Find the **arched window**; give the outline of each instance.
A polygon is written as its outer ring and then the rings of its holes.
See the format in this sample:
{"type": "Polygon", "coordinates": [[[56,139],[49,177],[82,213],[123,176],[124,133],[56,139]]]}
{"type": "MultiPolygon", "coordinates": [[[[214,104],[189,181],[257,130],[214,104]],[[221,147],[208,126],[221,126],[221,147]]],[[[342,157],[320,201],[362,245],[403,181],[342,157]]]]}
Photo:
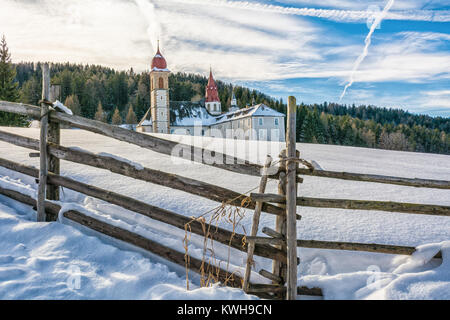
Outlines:
{"type": "Polygon", "coordinates": [[[159,79],[159,89],[164,89],[164,80],[161,76],[159,79]]]}

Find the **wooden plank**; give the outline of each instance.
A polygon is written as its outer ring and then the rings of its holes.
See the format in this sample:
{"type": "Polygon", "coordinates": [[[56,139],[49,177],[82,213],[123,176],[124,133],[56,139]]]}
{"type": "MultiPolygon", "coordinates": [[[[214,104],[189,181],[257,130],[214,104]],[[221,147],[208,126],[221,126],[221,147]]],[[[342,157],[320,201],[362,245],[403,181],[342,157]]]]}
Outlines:
{"type": "Polygon", "coordinates": [[[285,293],[286,291],[286,287],[280,285],[266,284],[252,284],[249,288],[247,293],[251,294],[266,293],[275,293],[273,294],[281,293],[285,293]]]}
{"type": "Polygon", "coordinates": [[[274,245],[278,246],[283,245],[287,242],[286,241],[282,239],[278,238],[265,237],[249,236],[247,238],[246,236],[246,241],[251,244],[257,244],[274,245]]]}
{"type": "MultiPolygon", "coordinates": [[[[48,119],[49,106],[45,102],[41,104],[40,123],[40,141],[39,143],[40,159],[39,184],[38,189],[37,212],[37,222],[46,222],[45,203],[47,188],[48,155],[47,148],[48,119]]],[[[42,66],[42,74],[43,78],[42,87],[42,101],[49,101],[50,87],[50,73],[49,66],[46,62],[42,66]]]]}
{"type": "MultiPolygon", "coordinates": [[[[253,258],[256,244],[253,242],[249,242],[248,246],[247,255],[246,268],[244,276],[243,289],[245,291],[247,291],[249,286],[252,266],[255,264],[253,258]]],[[[261,212],[263,204],[262,202],[256,202],[256,204],[253,216],[252,227],[250,235],[253,237],[257,235],[258,231],[261,212]]],[[[262,177],[260,182],[259,191],[260,193],[264,193],[266,189],[268,178],[267,174],[272,162],[272,158],[269,156],[267,156],[262,177]]]]}
{"type": "Polygon", "coordinates": [[[259,274],[264,277],[268,279],[273,281],[274,282],[278,282],[278,283],[282,281],[282,279],[281,279],[276,275],[263,269],[259,271],[259,274]]]}
{"type": "MultiPolygon", "coordinates": [[[[286,149],[281,151],[279,156],[281,160],[280,161],[279,169],[280,169],[278,185],[278,194],[285,197],[286,193],[286,161],[281,159],[286,158],[286,149]]],[[[278,283],[276,282],[272,283],[275,285],[284,285],[285,283],[287,270],[286,267],[286,262],[283,262],[274,260],[272,264],[272,273],[278,276],[282,281],[278,283]]],[[[286,231],[286,215],[281,215],[276,218],[275,227],[275,232],[282,235],[283,239],[285,239],[286,231]]],[[[274,246],[286,253],[286,244],[274,246]]],[[[286,204],[279,204],[280,209],[286,211],[286,204]]]]}
{"type": "Polygon", "coordinates": [[[281,239],[285,239],[285,238],[282,234],[277,232],[270,228],[266,227],[265,226],[262,230],[263,233],[271,237],[281,239]]]}
{"type": "Polygon", "coordinates": [[[250,196],[251,199],[255,201],[269,202],[273,203],[284,204],[286,203],[286,196],[281,194],[257,193],[251,193],[250,196]]]}
{"type": "MultiPolygon", "coordinates": [[[[343,242],[317,241],[313,240],[297,240],[297,247],[309,248],[322,249],[337,250],[358,251],[378,253],[388,254],[407,255],[411,255],[416,251],[416,247],[398,246],[394,245],[376,244],[355,243],[343,242]]],[[[434,258],[438,259],[442,259],[442,254],[440,251],[434,258]]]]}
{"type": "Polygon", "coordinates": [[[442,216],[450,216],[450,207],[448,206],[418,204],[378,201],[358,200],[336,199],[309,198],[303,197],[296,200],[298,205],[309,207],[324,208],[348,209],[353,210],[373,210],[390,212],[394,212],[414,214],[420,214],[442,216]]]}
{"type": "MultiPolygon", "coordinates": [[[[259,284],[252,284],[250,291],[254,293],[285,293],[286,291],[286,287],[284,286],[277,285],[259,284]]],[[[304,287],[297,287],[296,290],[296,294],[300,295],[304,295],[322,297],[323,295],[321,288],[310,288],[306,287],[302,286],[304,287]]]]}
{"type": "MultiPolygon", "coordinates": [[[[200,236],[204,236],[203,226],[201,222],[195,221],[188,217],[163,209],[148,204],[120,194],[109,191],[64,177],[49,173],[48,176],[48,183],[76,191],[119,206],[126,209],[143,215],[147,217],[176,227],[184,231],[186,223],[190,223],[191,232],[200,236]]],[[[247,252],[247,246],[243,245],[244,239],[244,235],[236,233],[214,226],[211,236],[213,240],[232,247],[241,251],[247,252]]],[[[282,261],[286,261],[286,256],[284,252],[267,245],[258,245],[255,249],[255,255],[271,259],[278,259],[282,261]]],[[[19,164],[5,159],[0,158],[0,166],[37,178],[39,171],[35,168],[19,164]]]]}
{"type": "MultiPolygon", "coordinates": [[[[47,141],[56,145],[60,145],[61,134],[60,131],[60,123],[55,121],[49,121],[47,141]]],[[[50,154],[48,164],[48,171],[58,175],[60,174],[60,159],[50,154]]],[[[47,188],[47,199],[52,200],[59,201],[60,197],[60,191],[58,186],[48,185],[47,188]]],[[[51,85],[49,102],[54,102],[60,99],[60,85],[51,85]]]]}
{"type": "MultiPolygon", "coordinates": [[[[242,201],[247,197],[231,190],[200,181],[160,171],[147,168],[137,168],[133,164],[110,157],[98,155],[78,149],[73,149],[49,143],[48,148],[50,154],[60,159],[111,171],[114,173],[175,189],[206,198],[220,203],[224,202],[231,205],[237,206],[241,206],[242,201]]],[[[34,139],[25,137],[0,130],[0,140],[22,147],[29,148],[35,150],[39,150],[39,141],[34,139]]],[[[262,211],[268,213],[276,215],[285,215],[285,211],[278,207],[270,204],[263,204],[262,211]]],[[[256,205],[256,201],[250,201],[247,206],[248,209],[254,209],[256,205]]]]}
{"type": "Polygon", "coordinates": [[[302,175],[312,176],[336,179],[357,181],[364,182],[380,183],[423,188],[450,189],[450,181],[438,180],[426,179],[412,178],[398,177],[388,176],[369,174],[351,173],[347,172],[341,172],[321,170],[317,170],[311,171],[308,169],[301,168],[297,170],[297,174],[302,175]]]}
{"type": "MultiPolygon", "coordinates": [[[[37,201],[35,199],[14,190],[7,189],[0,186],[0,194],[10,198],[14,200],[30,206],[36,209],[37,205],[37,201]]],[[[58,205],[48,201],[45,201],[45,208],[47,220],[48,222],[55,221],[58,216],[61,207],[58,205]]]]}
{"type": "MultiPolygon", "coordinates": [[[[443,216],[450,216],[450,206],[419,204],[404,203],[385,201],[358,200],[342,199],[308,198],[310,197],[297,197],[297,205],[306,207],[327,208],[358,210],[368,210],[392,212],[416,214],[434,215],[443,216]]],[[[255,201],[265,201],[273,203],[285,203],[285,196],[274,194],[259,194],[253,193],[249,196],[255,201]]]]}
{"type": "Polygon", "coordinates": [[[321,288],[310,288],[303,286],[301,286],[297,288],[297,294],[300,295],[310,296],[323,297],[323,293],[321,288]]]}
{"type": "Polygon", "coordinates": [[[287,178],[286,197],[287,229],[286,237],[287,247],[287,300],[296,300],[297,294],[297,225],[296,212],[297,206],[296,202],[297,196],[297,185],[296,176],[297,162],[289,159],[297,158],[296,141],[296,113],[297,107],[295,97],[291,96],[288,99],[287,132],[286,144],[287,146],[287,178]]]}
{"type": "MultiPolygon", "coordinates": [[[[168,156],[181,157],[185,159],[237,173],[256,176],[260,176],[263,166],[219,152],[213,152],[209,150],[168,140],[155,136],[129,130],[97,121],[73,115],[69,115],[64,113],[55,112],[50,115],[50,121],[58,121],[67,125],[99,134],[142,147],[168,156]],[[205,153],[213,155],[217,162],[205,161],[203,156],[205,153]]],[[[4,101],[0,101],[0,111],[10,112],[27,115],[36,119],[39,119],[39,109],[35,106],[19,103],[15,103],[4,101]]]]}

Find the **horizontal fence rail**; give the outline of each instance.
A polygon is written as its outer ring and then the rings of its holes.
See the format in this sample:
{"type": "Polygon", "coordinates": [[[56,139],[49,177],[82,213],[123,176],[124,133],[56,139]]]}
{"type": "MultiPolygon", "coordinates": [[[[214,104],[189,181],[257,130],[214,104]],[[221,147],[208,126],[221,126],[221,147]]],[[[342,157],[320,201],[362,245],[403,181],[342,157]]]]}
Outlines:
{"type": "MultiPolygon", "coordinates": [[[[280,294],[285,293],[287,289],[285,286],[270,284],[252,284],[249,288],[247,292],[247,293],[257,295],[265,293],[271,293],[280,294]]],[[[319,296],[323,296],[322,290],[319,288],[317,288],[297,287],[297,295],[319,296]]]]}
{"type": "MultiPolygon", "coordinates": [[[[359,200],[337,199],[314,198],[300,197],[296,200],[298,206],[321,208],[350,209],[348,210],[368,210],[394,212],[402,213],[419,214],[443,216],[450,216],[450,206],[418,204],[378,201],[359,200]]],[[[285,203],[286,199],[285,197],[275,194],[264,194],[252,193],[250,196],[253,201],[261,201],[277,203],[285,203]]]]}
{"type": "Polygon", "coordinates": [[[312,176],[336,179],[358,181],[363,182],[367,182],[399,185],[406,186],[427,188],[446,189],[450,189],[450,181],[438,180],[424,179],[412,178],[396,177],[379,175],[367,174],[354,173],[320,170],[316,170],[312,171],[308,169],[300,168],[297,170],[297,174],[302,175],[312,176]]]}
{"type": "MultiPolygon", "coordinates": [[[[54,185],[64,187],[110,203],[140,214],[152,219],[159,221],[178,228],[184,231],[186,224],[189,224],[191,232],[201,236],[205,235],[203,224],[188,217],[163,209],[148,204],[120,194],[109,191],[90,185],[86,184],[64,177],[50,173],[48,175],[48,183],[54,185]]],[[[241,251],[247,252],[247,246],[244,240],[244,235],[232,232],[215,226],[211,232],[212,239],[218,242],[232,247],[241,251]]],[[[260,245],[255,248],[255,254],[262,257],[283,261],[286,259],[286,254],[281,250],[272,247],[268,245],[260,245]]],[[[23,165],[4,159],[0,158],[0,166],[24,174],[37,178],[40,170],[27,166],[23,165]]]]}
{"type": "MultiPolygon", "coordinates": [[[[415,247],[401,246],[378,244],[355,243],[345,242],[319,241],[313,240],[297,240],[297,247],[316,249],[340,250],[349,251],[358,251],[400,255],[411,255],[415,253],[416,249],[415,247]]],[[[247,237],[246,241],[258,244],[271,245],[281,245],[285,243],[285,240],[280,238],[258,237],[247,237]]],[[[436,258],[442,259],[442,254],[438,253],[435,257],[436,258]]]]}
{"type": "MultiPolygon", "coordinates": [[[[204,182],[147,168],[136,168],[133,164],[110,157],[106,156],[98,155],[78,149],[74,149],[52,144],[48,144],[48,152],[53,156],[60,159],[111,171],[114,173],[175,189],[206,198],[220,203],[225,202],[231,205],[240,206],[242,202],[247,196],[238,193],[225,188],[220,187],[204,182]]],[[[34,150],[39,150],[39,140],[25,137],[0,130],[0,140],[9,143],[34,150]]],[[[283,215],[286,213],[280,208],[270,204],[265,204],[262,210],[267,213],[278,215],[283,215]]],[[[250,209],[254,209],[256,204],[254,200],[245,205],[250,209]]]]}

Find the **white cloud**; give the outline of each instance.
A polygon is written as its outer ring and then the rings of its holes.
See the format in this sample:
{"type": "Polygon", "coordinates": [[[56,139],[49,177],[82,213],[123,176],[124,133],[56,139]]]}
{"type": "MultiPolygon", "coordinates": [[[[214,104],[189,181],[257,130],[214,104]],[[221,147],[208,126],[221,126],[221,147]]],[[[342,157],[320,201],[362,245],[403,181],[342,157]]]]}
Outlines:
{"type": "Polygon", "coordinates": [[[121,69],[128,69],[132,66],[142,69],[147,68],[147,64],[153,52],[149,46],[148,38],[145,31],[145,21],[133,2],[111,0],[91,1],[59,0],[46,0],[29,2],[6,0],[0,0],[0,32],[5,34],[14,61],[38,61],[71,62],[97,64],[102,64],[121,69]]]}
{"type": "Polygon", "coordinates": [[[432,91],[426,91],[422,93],[425,94],[429,96],[445,96],[450,97],[450,90],[436,90],[432,91]]]}
{"type": "MultiPolygon", "coordinates": [[[[320,78],[330,79],[328,83],[344,82],[348,78],[354,61],[362,49],[360,35],[345,37],[332,28],[322,23],[323,19],[309,19],[291,13],[292,9],[284,9],[267,6],[272,1],[254,0],[249,2],[217,0],[134,0],[38,0],[34,1],[0,0],[0,32],[5,33],[15,61],[66,61],[105,65],[120,69],[134,68],[139,71],[149,69],[157,38],[161,39],[162,50],[172,71],[194,72],[206,74],[211,63],[218,79],[236,82],[282,82],[286,79],[297,78],[309,79],[320,78]]],[[[429,82],[450,78],[450,65],[448,47],[449,33],[406,31],[399,33],[375,33],[371,52],[355,75],[355,81],[361,83],[390,81],[413,82],[429,82]]],[[[339,0],[335,7],[343,10],[316,10],[311,7],[299,12],[309,12],[313,17],[323,13],[331,17],[343,17],[348,20],[365,10],[363,2],[339,0]]],[[[405,1],[396,0],[395,9],[403,14],[418,15],[425,13],[417,0],[409,8],[405,1]]],[[[314,5],[312,1],[283,1],[293,6],[314,5]]],[[[326,90],[316,94],[324,99],[333,93],[326,90]]],[[[307,93],[307,84],[297,89],[307,93]]],[[[325,0],[322,6],[331,5],[331,1],[325,0]]],[[[336,100],[340,93],[336,87],[336,100]]]]}

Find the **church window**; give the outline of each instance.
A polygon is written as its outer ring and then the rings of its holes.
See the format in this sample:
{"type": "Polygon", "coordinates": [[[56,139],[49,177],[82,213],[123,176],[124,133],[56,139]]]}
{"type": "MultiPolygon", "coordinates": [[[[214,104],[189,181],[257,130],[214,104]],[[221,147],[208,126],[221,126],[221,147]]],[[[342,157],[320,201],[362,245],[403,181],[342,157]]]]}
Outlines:
{"type": "Polygon", "coordinates": [[[164,89],[164,80],[161,76],[159,79],[159,89],[164,89]]]}
{"type": "Polygon", "coordinates": [[[279,124],[279,119],[277,118],[275,118],[275,126],[278,126],[279,124]]]}
{"type": "Polygon", "coordinates": [[[259,125],[262,126],[264,124],[263,119],[264,118],[259,118],[259,125]]]}

